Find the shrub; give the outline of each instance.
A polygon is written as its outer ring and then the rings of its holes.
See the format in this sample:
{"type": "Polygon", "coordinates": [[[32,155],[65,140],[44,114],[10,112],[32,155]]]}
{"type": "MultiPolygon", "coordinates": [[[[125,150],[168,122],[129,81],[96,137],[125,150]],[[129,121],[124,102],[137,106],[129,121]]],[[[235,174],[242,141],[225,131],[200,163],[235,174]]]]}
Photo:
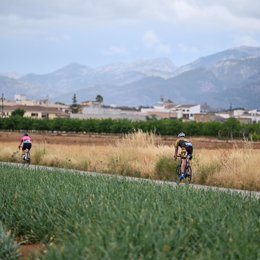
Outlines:
{"type": "Polygon", "coordinates": [[[254,141],[260,141],[260,134],[253,133],[251,136],[251,139],[254,141]]]}
{"type": "Polygon", "coordinates": [[[177,162],[175,161],[171,158],[169,157],[163,156],[159,158],[160,159],[156,162],[155,169],[156,177],[158,177],[158,179],[167,180],[172,180],[176,170],[177,162]]]}
{"type": "Polygon", "coordinates": [[[197,175],[196,182],[198,182],[200,184],[207,184],[207,182],[208,178],[218,171],[220,167],[220,165],[216,162],[212,162],[212,163],[204,165],[202,165],[197,169],[200,174],[197,175]]]}
{"type": "Polygon", "coordinates": [[[42,161],[44,156],[46,153],[46,152],[45,148],[41,149],[42,148],[36,148],[33,155],[33,159],[35,164],[41,164],[42,161]]]}
{"type": "Polygon", "coordinates": [[[141,177],[141,172],[133,168],[131,165],[126,159],[121,156],[117,157],[116,156],[112,156],[109,160],[108,166],[109,172],[111,172],[115,174],[126,176],[137,177],[141,177]]]}

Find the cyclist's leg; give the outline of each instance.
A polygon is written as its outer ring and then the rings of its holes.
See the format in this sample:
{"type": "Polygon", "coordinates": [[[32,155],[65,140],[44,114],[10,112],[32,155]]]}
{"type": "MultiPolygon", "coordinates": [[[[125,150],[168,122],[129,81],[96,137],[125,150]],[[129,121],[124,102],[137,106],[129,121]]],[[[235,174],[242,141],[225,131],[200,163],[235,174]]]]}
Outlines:
{"type": "Polygon", "coordinates": [[[181,158],[181,172],[180,179],[184,179],[185,177],[185,173],[186,163],[186,159],[182,157],[181,158]]]}
{"type": "Polygon", "coordinates": [[[30,144],[29,142],[27,145],[27,151],[28,149],[27,154],[28,158],[30,158],[30,153],[32,146],[31,142],[30,144]]]}
{"type": "Polygon", "coordinates": [[[181,158],[182,163],[181,164],[181,173],[185,173],[186,163],[186,159],[185,158],[181,158]]]}
{"type": "Polygon", "coordinates": [[[192,177],[192,172],[191,163],[190,165],[191,160],[189,159],[187,159],[186,174],[185,173],[186,182],[191,183],[192,177]]]}
{"type": "Polygon", "coordinates": [[[26,148],[24,144],[23,143],[21,150],[22,148],[22,158],[24,161],[25,158],[26,148]]]}
{"type": "Polygon", "coordinates": [[[23,149],[24,155],[23,153],[23,158],[24,160],[28,160],[30,157],[30,155],[31,143],[24,143],[23,146],[22,151],[23,149]]]}

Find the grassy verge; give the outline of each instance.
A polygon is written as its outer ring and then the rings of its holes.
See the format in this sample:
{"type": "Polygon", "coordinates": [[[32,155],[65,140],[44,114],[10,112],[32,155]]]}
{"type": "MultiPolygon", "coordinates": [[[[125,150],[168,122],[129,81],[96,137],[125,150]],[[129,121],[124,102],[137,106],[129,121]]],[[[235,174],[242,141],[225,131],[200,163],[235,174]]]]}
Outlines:
{"type": "Polygon", "coordinates": [[[18,248],[18,244],[16,243],[15,239],[10,231],[7,231],[4,227],[0,219],[0,259],[13,260],[18,259],[19,257],[18,248]]]}
{"type": "Polygon", "coordinates": [[[45,170],[33,170],[22,168],[14,168],[7,166],[0,166],[0,220],[22,243],[44,243],[49,245],[47,252],[41,259],[208,259],[255,259],[259,258],[260,206],[260,200],[235,194],[211,191],[194,190],[188,187],[180,187],[174,188],[169,185],[156,185],[151,183],[126,181],[115,178],[74,175],[62,172],[49,172],[45,170]]]}

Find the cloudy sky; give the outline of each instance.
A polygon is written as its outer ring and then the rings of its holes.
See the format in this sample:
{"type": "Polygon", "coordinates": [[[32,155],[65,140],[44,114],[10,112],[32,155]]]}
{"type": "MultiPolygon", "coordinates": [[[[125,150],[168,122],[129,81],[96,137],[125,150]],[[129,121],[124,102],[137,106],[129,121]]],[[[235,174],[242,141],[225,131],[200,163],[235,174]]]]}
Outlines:
{"type": "Polygon", "coordinates": [[[260,0],[254,0],[121,0],[0,0],[0,72],[37,73],[47,73],[62,67],[73,61],[87,66],[94,67],[116,62],[129,62],[139,59],[147,59],[161,57],[168,57],[178,66],[191,62],[200,57],[231,48],[243,45],[254,46],[260,46],[260,0]]]}

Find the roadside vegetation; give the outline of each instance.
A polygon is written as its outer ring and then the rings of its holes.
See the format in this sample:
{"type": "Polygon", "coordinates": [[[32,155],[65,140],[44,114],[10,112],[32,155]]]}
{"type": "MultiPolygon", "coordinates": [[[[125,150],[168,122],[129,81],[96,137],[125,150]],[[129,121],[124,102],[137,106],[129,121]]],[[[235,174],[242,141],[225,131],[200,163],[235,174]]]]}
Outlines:
{"type": "Polygon", "coordinates": [[[0,164],[0,222],[8,232],[0,230],[0,236],[4,238],[14,257],[18,253],[15,240],[21,244],[46,244],[44,253],[31,259],[199,259],[258,259],[259,255],[260,209],[260,200],[253,197],[224,192],[197,190],[189,186],[178,186],[164,185],[142,181],[138,182],[103,176],[86,176],[59,171],[37,170],[24,167],[19,168],[0,164]]]}
{"type": "MultiPolygon", "coordinates": [[[[125,137],[120,139],[115,145],[98,146],[94,145],[65,145],[38,143],[34,143],[31,155],[32,160],[32,164],[58,167],[113,174],[163,180],[172,180],[175,173],[177,162],[173,160],[173,156],[174,146],[158,145],[158,140],[159,136],[152,133],[148,134],[138,130],[137,132],[125,135],[125,137]]],[[[260,191],[260,177],[259,172],[260,150],[252,149],[250,142],[244,141],[244,148],[236,148],[212,150],[194,149],[194,154],[192,162],[193,172],[193,183],[233,188],[252,190],[260,191]]],[[[0,156],[0,161],[21,162],[21,152],[17,152],[17,143],[0,144],[1,151],[0,156]]]]}
{"type": "MultiPolygon", "coordinates": [[[[5,230],[0,217],[0,259],[13,260],[18,259],[19,255],[18,250],[19,247],[17,241],[16,243],[15,238],[9,229],[9,231],[5,230]]],[[[3,196],[3,194],[0,195],[3,196]]]]}

